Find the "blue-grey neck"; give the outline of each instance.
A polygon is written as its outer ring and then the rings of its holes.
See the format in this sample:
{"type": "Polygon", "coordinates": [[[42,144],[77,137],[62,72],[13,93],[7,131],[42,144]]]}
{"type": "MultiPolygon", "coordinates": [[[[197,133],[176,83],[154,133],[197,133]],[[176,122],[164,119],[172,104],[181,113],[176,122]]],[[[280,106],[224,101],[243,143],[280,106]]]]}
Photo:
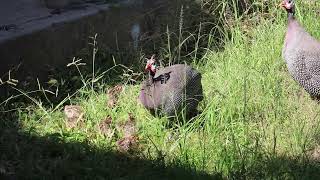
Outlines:
{"type": "Polygon", "coordinates": [[[294,20],[295,18],[294,13],[288,13],[288,18],[289,22],[290,20],[294,20]]]}
{"type": "Polygon", "coordinates": [[[294,7],[290,9],[287,9],[288,17],[289,21],[291,19],[295,19],[295,11],[294,7]]]}

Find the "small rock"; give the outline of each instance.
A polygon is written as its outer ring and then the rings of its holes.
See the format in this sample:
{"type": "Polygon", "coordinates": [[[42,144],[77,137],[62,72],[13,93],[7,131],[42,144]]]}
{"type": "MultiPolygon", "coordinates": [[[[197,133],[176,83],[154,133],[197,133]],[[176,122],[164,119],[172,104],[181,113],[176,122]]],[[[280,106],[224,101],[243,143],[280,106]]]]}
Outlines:
{"type": "Polygon", "coordinates": [[[127,137],[132,136],[136,134],[138,130],[137,131],[135,119],[132,114],[133,113],[128,113],[129,117],[127,121],[117,126],[117,130],[123,133],[124,137],[127,137]]]}
{"type": "Polygon", "coordinates": [[[136,136],[127,136],[121,139],[116,142],[118,151],[121,152],[128,152],[128,151],[136,149],[138,144],[138,137],[136,136]]]}
{"type": "Polygon", "coordinates": [[[112,137],[114,133],[114,132],[111,126],[112,120],[113,119],[109,116],[107,117],[103,120],[101,121],[99,125],[99,129],[102,134],[108,138],[112,138],[112,137]]]}
{"type": "Polygon", "coordinates": [[[312,160],[318,162],[320,162],[320,146],[316,146],[311,152],[310,155],[312,160]]]}
{"type": "Polygon", "coordinates": [[[73,105],[66,105],[64,109],[64,112],[66,116],[66,126],[69,128],[75,128],[77,125],[80,120],[81,122],[84,114],[82,110],[81,106],[73,105]]]}
{"type": "Polygon", "coordinates": [[[107,104],[109,108],[114,108],[117,103],[118,99],[119,96],[123,89],[124,88],[120,85],[116,85],[116,86],[108,90],[107,95],[108,93],[108,99],[109,97],[107,104]]]}
{"type": "Polygon", "coordinates": [[[177,141],[178,137],[179,139],[179,134],[178,133],[170,132],[168,134],[167,132],[166,141],[167,143],[171,143],[177,141]]]}
{"type": "Polygon", "coordinates": [[[117,126],[117,129],[118,131],[123,133],[123,138],[122,138],[116,142],[118,150],[118,151],[123,152],[128,152],[128,151],[136,149],[138,146],[138,138],[137,134],[138,130],[137,131],[135,119],[132,114],[133,113],[128,113],[129,116],[127,121],[117,126]]]}
{"type": "Polygon", "coordinates": [[[108,107],[110,108],[114,108],[117,103],[117,99],[113,97],[109,97],[107,104],[108,107]]]}
{"type": "Polygon", "coordinates": [[[108,90],[107,94],[113,96],[117,96],[121,93],[123,89],[122,85],[117,85],[108,90]]]}

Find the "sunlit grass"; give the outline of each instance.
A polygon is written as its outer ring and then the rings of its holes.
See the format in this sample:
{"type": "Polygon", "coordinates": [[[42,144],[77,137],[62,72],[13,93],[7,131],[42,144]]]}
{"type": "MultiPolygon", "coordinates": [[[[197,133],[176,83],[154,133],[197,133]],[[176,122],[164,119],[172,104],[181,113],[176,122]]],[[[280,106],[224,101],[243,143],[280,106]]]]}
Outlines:
{"type": "MultiPolygon", "coordinates": [[[[251,27],[248,34],[243,29],[242,23],[236,23],[230,31],[231,37],[226,38],[223,50],[217,51],[209,50],[198,64],[193,64],[202,74],[205,99],[200,105],[202,113],[192,121],[184,124],[176,122],[170,127],[167,119],[153,116],[138,103],[137,98],[139,91],[139,85],[125,85],[116,107],[112,109],[107,106],[108,97],[105,90],[95,91],[85,88],[69,100],[70,104],[80,105],[84,110],[83,126],[71,130],[66,128],[62,107],[52,112],[54,108],[42,110],[36,106],[32,106],[18,113],[19,122],[21,126],[21,131],[39,136],[57,134],[62,142],[85,142],[96,148],[116,151],[115,142],[118,138],[106,139],[97,128],[99,122],[107,116],[111,116],[114,124],[125,121],[128,117],[128,113],[134,114],[137,124],[141,148],[135,155],[152,159],[163,159],[167,165],[177,164],[210,174],[220,174],[224,177],[231,178],[284,178],[294,179],[319,177],[319,164],[310,161],[309,151],[318,146],[319,142],[320,107],[316,102],[312,101],[308,95],[289,75],[281,55],[283,40],[286,27],[285,13],[281,9],[275,9],[266,17],[262,17],[251,27]]],[[[299,10],[298,17],[302,17],[301,22],[311,34],[320,39],[320,20],[316,10],[320,9],[319,4],[315,6],[298,3],[299,10]]]]}

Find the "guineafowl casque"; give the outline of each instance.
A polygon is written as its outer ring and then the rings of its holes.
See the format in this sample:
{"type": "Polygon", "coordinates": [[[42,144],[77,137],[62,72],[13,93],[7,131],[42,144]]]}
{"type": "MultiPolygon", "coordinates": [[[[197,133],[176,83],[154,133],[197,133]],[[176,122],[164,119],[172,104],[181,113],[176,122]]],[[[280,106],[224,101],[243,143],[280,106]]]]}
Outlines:
{"type": "Polygon", "coordinates": [[[294,0],[283,0],[281,4],[286,10],[288,14],[288,21],[287,30],[282,51],[282,55],[287,64],[288,70],[291,75],[310,95],[314,99],[319,99],[320,95],[320,42],[318,41],[307,32],[305,30],[299,23],[295,18],[295,7],[294,0]]]}
{"type": "Polygon", "coordinates": [[[141,88],[139,99],[143,106],[149,110],[154,113],[156,112],[165,115],[169,117],[174,117],[179,114],[184,108],[187,117],[192,117],[197,110],[198,103],[203,100],[203,93],[201,81],[201,75],[198,71],[187,65],[183,64],[178,64],[161,68],[157,68],[155,60],[153,55],[147,62],[145,70],[149,72],[149,78],[144,81],[141,88]]]}

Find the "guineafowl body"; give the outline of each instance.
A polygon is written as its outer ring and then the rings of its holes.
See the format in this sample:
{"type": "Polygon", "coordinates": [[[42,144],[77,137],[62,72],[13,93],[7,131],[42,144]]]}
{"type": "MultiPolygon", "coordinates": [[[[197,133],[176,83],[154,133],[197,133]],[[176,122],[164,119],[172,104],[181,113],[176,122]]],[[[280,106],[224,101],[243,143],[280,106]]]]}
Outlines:
{"type": "Polygon", "coordinates": [[[282,52],[282,55],[287,65],[288,70],[292,77],[309,93],[311,97],[319,99],[320,95],[320,42],[318,41],[307,32],[304,29],[294,17],[294,0],[283,0],[282,6],[287,10],[288,14],[288,25],[286,35],[282,52]]]}
{"type": "Polygon", "coordinates": [[[154,76],[144,81],[142,85],[139,97],[140,102],[148,109],[154,112],[159,112],[170,117],[177,115],[185,108],[185,112],[188,114],[195,112],[199,103],[203,98],[203,93],[201,81],[201,75],[198,71],[187,65],[181,64],[174,65],[158,69],[154,75],[154,76]]]}

